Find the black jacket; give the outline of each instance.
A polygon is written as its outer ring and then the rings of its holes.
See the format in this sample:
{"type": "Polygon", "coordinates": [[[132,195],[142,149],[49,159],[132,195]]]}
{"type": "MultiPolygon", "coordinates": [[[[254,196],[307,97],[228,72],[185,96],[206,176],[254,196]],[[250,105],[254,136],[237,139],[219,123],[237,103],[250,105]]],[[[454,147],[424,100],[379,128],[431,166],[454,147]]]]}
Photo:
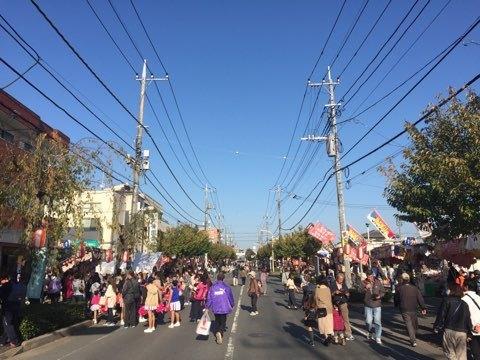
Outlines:
{"type": "Polygon", "coordinates": [[[395,306],[400,308],[401,313],[415,313],[419,306],[423,311],[425,308],[425,303],[422,295],[417,287],[413,285],[409,284],[403,284],[397,288],[394,299],[395,306]]]}
{"type": "Polygon", "coordinates": [[[447,329],[455,331],[467,333],[471,331],[471,321],[469,308],[467,303],[461,300],[461,298],[449,296],[444,298],[435,322],[434,325],[434,329],[440,330],[443,329],[447,329]]]}

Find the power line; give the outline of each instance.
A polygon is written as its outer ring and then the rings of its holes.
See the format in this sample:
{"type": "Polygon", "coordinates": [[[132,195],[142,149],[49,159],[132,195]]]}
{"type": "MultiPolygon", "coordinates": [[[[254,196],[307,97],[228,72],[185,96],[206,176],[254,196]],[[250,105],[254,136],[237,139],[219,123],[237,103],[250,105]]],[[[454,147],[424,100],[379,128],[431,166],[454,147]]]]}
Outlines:
{"type": "MultiPolygon", "coordinates": [[[[287,152],[284,158],[280,172],[274,184],[278,184],[283,172],[287,160],[290,153],[291,148],[298,126],[301,116],[305,102],[305,100],[308,90],[308,82],[306,83],[304,92],[295,124],[293,132],[291,136],[287,152]]],[[[308,81],[311,79],[323,55],[333,33],[336,27],[340,17],[346,4],[346,0],[344,0],[336,17],[321,51],[308,77],[308,81]]],[[[296,155],[292,161],[292,164],[296,157],[296,155]]],[[[296,154],[299,149],[297,148],[296,154]]]]}
{"type": "Polygon", "coordinates": [[[141,126],[147,135],[149,137],[160,156],[163,162],[174,179],[182,191],[189,200],[199,211],[203,212],[203,210],[196,204],[180,182],[168,163],[159,148],[158,145],[147,128],[142,124],[140,124],[138,120],[132,113],[105,83],[87,62],[83,58],[73,46],[60,31],[36,2],[35,0],[30,0],[31,2],[37,10],[67,46],[90,72],[95,78],[116,101],[132,118],[135,122],[141,126]]]}
{"type": "MultiPolygon", "coordinates": [[[[464,91],[474,83],[480,79],[480,73],[479,73],[461,87],[455,91],[450,93],[450,95],[426,112],[416,121],[411,125],[416,126],[421,122],[427,119],[431,115],[450,101],[464,91]]],[[[285,228],[282,230],[292,230],[301,223],[311,210],[322,193],[328,183],[335,174],[335,171],[329,174],[330,168],[324,175],[323,177],[316,185],[305,199],[309,198],[315,189],[323,182],[324,183],[312,204],[297,223],[293,226],[289,228],[285,228]]],[[[338,171],[343,171],[372,155],[393,141],[394,141],[403,135],[407,133],[407,130],[405,129],[389,139],[360,157],[339,169],[338,171]]],[[[284,221],[288,221],[300,208],[304,204],[306,200],[304,200],[300,206],[284,221]]]]}
{"type": "MultiPolygon", "coordinates": [[[[428,0],[416,16],[404,30],[400,36],[391,47],[388,51],[382,58],[376,66],[370,73],[367,78],[363,80],[359,87],[357,89],[343,105],[345,107],[359,92],[362,88],[380,67],[403,38],[408,31],[419,18],[424,11],[430,3],[431,0],[428,0]]],[[[344,95],[342,99],[346,96],[344,95]]]]}
{"type": "Polygon", "coordinates": [[[477,17],[476,21],[468,28],[466,32],[455,41],[447,52],[441,56],[433,66],[403,95],[383,116],[366,132],[358,139],[342,157],[343,158],[346,156],[364,139],[400,104],[424,79],[435,69],[441,64],[444,60],[462,41],[467,35],[477,27],[480,22],[480,17],[477,17]]]}
{"type": "MultiPolygon", "coordinates": [[[[89,0],[86,0],[90,8],[106,33],[126,62],[130,67],[133,73],[136,74],[137,73],[134,67],[124,52],[116,41],[111,33],[108,29],[99,15],[95,10],[91,4],[89,0]]],[[[170,140],[166,133],[152,104],[150,100],[147,95],[147,101],[158,124],[162,133],[164,136],[172,152],[182,169],[190,180],[196,185],[202,187],[195,182],[183,165],[180,160],[172,145],[170,140]]],[[[129,33],[116,10],[110,2],[110,4],[117,18],[121,24],[123,29],[126,31],[129,38],[131,40],[141,59],[143,59],[143,57],[135,43],[129,33]]],[[[178,137],[172,124],[170,116],[158,87],[158,83],[154,83],[158,93],[164,110],[172,128],[173,128],[178,141],[179,141],[178,137]]],[[[181,148],[191,168],[192,168],[182,146],[181,148]]],[[[195,176],[197,174],[194,172],[195,176]]]]}
{"type": "MultiPolygon", "coordinates": [[[[9,27],[22,42],[15,38],[8,29],[6,29],[0,22],[0,27],[33,59],[36,57],[40,60],[38,64],[65,90],[72,96],[93,116],[99,121],[121,141],[133,150],[133,147],[103,120],[96,114],[80,99],[69,89],[48,69],[42,64],[41,59],[37,51],[29,44],[26,41],[10,24],[0,13],[0,17],[9,27]],[[32,55],[22,43],[26,44],[35,54],[35,56],[32,55]]],[[[23,72],[22,77],[26,74],[23,72]]]]}
{"type": "Polygon", "coordinates": [[[321,57],[322,57],[330,39],[336,27],[340,17],[346,4],[346,0],[344,0],[341,6],[329,33],[322,49],[320,53],[308,78],[311,79],[320,61],[321,57]]]}
{"type": "MultiPolygon", "coordinates": [[[[63,107],[56,102],[44,92],[41,90],[34,84],[26,78],[17,70],[1,57],[0,56],[0,61],[13,72],[19,76],[30,86],[51,103],[75,122],[97,139],[106,145],[119,154],[125,159],[127,156],[119,150],[114,147],[85,125],[79,120],[71,114],[63,107]]],[[[178,212],[164,196],[161,192],[158,193],[164,198],[167,203],[171,205],[174,210],[178,212]]],[[[167,194],[168,193],[165,188],[164,190],[167,194]]],[[[172,196],[169,194],[170,198],[172,196]]]]}
{"type": "MultiPolygon", "coordinates": [[[[186,136],[188,142],[200,171],[207,182],[212,186],[211,182],[206,175],[201,164],[194,148],[189,134],[186,127],[183,115],[180,109],[179,103],[173,86],[170,77],[169,78],[168,82],[173,98],[174,102],[186,136]]],[[[139,13],[132,0],[130,0],[130,4],[131,4],[145,34],[159,62],[166,73],[168,74],[163,62],[160,57],[156,48],[143,22],[139,13]]]]}
{"type": "Polygon", "coordinates": [[[389,1],[384,8],[366,35],[349,60],[342,70],[339,75],[340,78],[348,67],[349,67],[351,63],[357,55],[360,50],[368,39],[376,27],[378,23],[390,5],[392,1],[393,0],[389,0],[389,1]]]}
{"type": "MultiPolygon", "coordinates": [[[[131,180],[111,167],[109,170],[104,169],[108,166],[101,163],[101,166],[98,165],[89,160],[78,153],[73,151],[71,147],[67,148],[75,154],[90,164],[98,170],[104,173],[104,174],[121,183],[125,180],[128,182],[131,180]],[[116,176],[112,175],[115,174],[116,176]]],[[[172,205],[158,189],[153,182],[149,179],[147,179],[160,195],[172,208],[175,211],[182,217],[186,220],[190,221],[172,205]]],[[[41,92],[39,93],[52,103],[56,107],[65,112],[65,111],[43,93],[41,92]]],[[[28,119],[20,115],[20,117],[39,130],[38,125],[34,124],[28,119]]],[[[22,76],[19,77],[28,83],[32,87],[39,92],[37,88],[26,79],[22,76]]],[[[106,145],[110,145],[102,139],[92,131],[91,133],[102,142],[106,145]]],[[[4,104],[7,109],[14,112],[15,110],[4,104]]],[[[168,195],[173,199],[166,189],[159,183],[168,195]]],[[[166,210],[162,210],[167,214],[171,216],[175,219],[175,217],[167,212],[166,210]]],[[[9,68],[9,64],[5,64],[5,63],[1,58],[0,60],[9,68]]],[[[16,72],[16,69],[11,68],[12,72],[16,72]]],[[[184,209],[179,206],[181,210],[186,213],[184,209]]],[[[124,157],[127,155],[123,154],[121,155],[124,157]]]]}
{"type": "Polygon", "coordinates": [[[380,81],[377,84],[357,107],[352,113],[356,113],[361,106],[365,103],[376,90],[403,59],[421,38],[425,33],[433,24],[451,2],[451,0],[447,0],[444,5],[437,13],[422,31],[411,44],[402,54],[386,73],[384,75],[380,81]]]}
{"type": "Polygon", "coordinates": [[[398,31],[403,23],[404,23],[419,1],[420,0],[416,0],[393,31],[388,38],[382,45],[375,55],[363,70],[360,75],[356,78],[352,84],[345,93],[342,97],[343,100],[347,94],[351,91],[356,84],[369,68],[377,58],[393,37],[398,31]]]}

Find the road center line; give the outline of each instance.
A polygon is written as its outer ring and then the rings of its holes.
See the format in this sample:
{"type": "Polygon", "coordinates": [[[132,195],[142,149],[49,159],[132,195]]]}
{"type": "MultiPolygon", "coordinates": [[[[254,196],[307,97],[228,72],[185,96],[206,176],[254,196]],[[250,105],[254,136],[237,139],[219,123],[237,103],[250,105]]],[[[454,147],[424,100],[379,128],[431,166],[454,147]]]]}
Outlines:
{"type": "Polygon", "coordinates": [[[240,312],[242,297],[243,291],[245,286],[243,285],[242,285],[238,299],[235,313],[232,326],[231,333],[229,339],[225,356],[225,360],[232,360],[233,358],[234,349],[233,338],[235,333],[236,333],[238,317],[240,312]]]}

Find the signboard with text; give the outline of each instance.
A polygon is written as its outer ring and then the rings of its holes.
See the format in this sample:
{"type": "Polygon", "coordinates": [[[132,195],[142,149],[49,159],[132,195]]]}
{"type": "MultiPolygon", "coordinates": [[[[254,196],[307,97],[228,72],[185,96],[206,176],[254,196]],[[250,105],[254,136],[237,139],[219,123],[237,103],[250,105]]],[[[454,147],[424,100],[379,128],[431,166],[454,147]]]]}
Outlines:
{"type": "Polygon", "coordinates": [[[391,229],[385,221],[376,210],[374,210],[369,214],[367,216],[368,220],[372,223],[385,238],[386,239],[395,239],[396,236],[392,229],[391,229]]]}
{"type": "Polygon", "coordinates": [[[335,234],[327,228],[322,224],[321,223],[318,223],[314,224],[310,224],[306,229],[309,235],[313,237],[322,242],[322,244],[327,245],[331,243],[335,240],[335,234]]]}

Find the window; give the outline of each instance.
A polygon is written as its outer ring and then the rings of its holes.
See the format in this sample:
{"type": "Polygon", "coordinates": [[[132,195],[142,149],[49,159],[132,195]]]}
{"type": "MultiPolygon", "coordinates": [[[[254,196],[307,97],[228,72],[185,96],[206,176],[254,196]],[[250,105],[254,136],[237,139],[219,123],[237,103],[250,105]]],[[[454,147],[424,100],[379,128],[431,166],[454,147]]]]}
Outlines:
{"type": "Polygon", "coordinates": [[[12,133],[5,130],[0,130],[0,137],[5,140],[12,143],[14,140],[14,135],[12,133]]]}
{"type": "Polygon", "coordinates": [[[83,227],[84,231],[96,231],[99,227],[98,220],[94,218],[90,218],[92,219],[83,219],[83,227]]]}
{"type": "Polygon", "coordinates": [[[30,143],[24,142],[23,141],[19,143],[19,147],[27,151],[32,152],[34,148],[30,143]]]}

